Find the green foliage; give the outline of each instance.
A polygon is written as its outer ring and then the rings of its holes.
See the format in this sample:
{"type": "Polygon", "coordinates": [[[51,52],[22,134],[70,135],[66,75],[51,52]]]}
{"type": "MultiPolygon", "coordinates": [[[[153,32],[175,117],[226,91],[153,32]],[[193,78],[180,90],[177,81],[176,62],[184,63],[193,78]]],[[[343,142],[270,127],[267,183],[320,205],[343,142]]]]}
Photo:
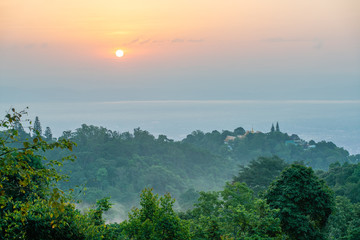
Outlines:
{"type": "Polygon", "coordinates": [[[244,138],[237,138],[224,144],[224,141],[227,136],[239,136],[237,128],[233,132],[225,130],[221,134],[217,131],[206,133],[199,131],[195,131],[186,137],[182,142],[187,143],[210,152],[236,164],[240,164],[244,165],[248,164],[251,159],[256,159],[261,156],[269,157],[275,155],[288,162],[301,162],[305,160],[307,164],[315,169],[327,169],[330,164],[338,161],[343,163],[348,161],[354,163],[360,160],[358,156],[349,155],[348,151],[338,147],[331,142],[322,141],[318,143],[311,141],[308,143],[302,140],[296,135],[289,136],[288,134],[280,132],[280,128],[276,131],[274,126],[274,130],[267,133],[255,132],[257,133],[248,132],[244,138]]]}
{"type": "Polygon", "coordinates": [[[73,143],[67,140],[61,140],[56,142],[48,143],[41,138],[40,134],[26,141],[19,142],[19,137],[18,130],[14,129],[14,124],[20,122],[22,116],[25,112],[18,113],[13,108],[11,113],[7,114],[4,120],[0,121],[0,126],[2,130],[0,138],[0,203],[1,213],[11,208],[14,201],[24,202],[42,197],[48,193],[50,197],[49,200],[51,204],[56,204],[60,206],[61,196],[56,195],[60,190],[49,183],[60,181],[65,177],[57,173],[55,167],[61,165],[64,160],[69,158],[65,157],[59,161],[55,160],[48,161],[41,153],[56,148],[72,150],[73,143]]]}
{"type": "Polygon", "coordinates": [[[271,184],[265,195],[267,201],[273,209],[280,209],[279,216],[281,220],[282,230],[289,235],[291,239],[324,239],[322,232],[331,213],[334,204],[332,191],[327,187],[323,181],[318,179],[312,169],[301,165],[293,164],[282,172],[279,178],[271,184]]]}
{"type": "Polygon", "coordinates": [[[328,223],[326,227],[326,231],[327,239],[331,240],[336,239],[350,240],[360,239],[360,204],[358,203],[354,204],[349,201],[346,197],[340,196],[336,196],[336,204],[333,212],[329,218],[328,223]]]}
{"type": "Polygon", "coordinates": [[[60,240],[73,239],[85,239],[88,234],[85,230],[90,226],[84,226],[84,222],[88,223],[83,215],[82,215],[70,204],[64,205],[64,208],[60,211],[50,205],[46,199],[37,199],[27,203],[19,202],[15,202],[11,211],[5,211],[2,215],[1,226],[2,224],[2,232],[4,239],[56,239],[60,240]]]}
{"type": "Polygon", "coordinates": [[[238,175],[220,191],[198,192],[195,187],[216,188],[233,172],[236,163],[245,163],[247,158],[263,153],[270,154],[276,151],[292,160],[297,160],[305,156],[311,156],[323,164],[331,162],[335,159],[357,161],[357,156],[349,156],[345,150],[337,148],[333,143],[319,142],[313,150],[294,145],[286,146],[285,141],[296,137],[281,133],[277,125],[277,130],[271,133],[247,133],[245,138],[237,139],[227,145],[222,142],[227,135],[242,135],[246,132],[241,127],[231,131],[204,133],[196,130],[182,142],[175,142],[162,135],[157,138],[137,127],[133,134],[113,132],[104,128],[84,125],[74,132],[67,131],[56,141],[49,135],[52,131],[45,131],[46,141],[41,137],[41,126],[29,129],[35,133],[31,138],[25,131],[21,123],[23,112],[19,113],[12,109],[0,123],[0,239],[185,239],[283,239],[287,237],[291,239],[334,239],[356,240],[360,238],[360,206],[358,202],[360,170],[359,164],[332,164],[329,171],[317,173],[336,191],[337,196],[335,208],[332,193],[326,185],[314,175],[313,169],[298,165],[292,165],[284,170],[265,193],[266,199],[257,199],[254,194],[265,190],[271,181],[288,165],[278,157],[258,157],[247,166],[242,165],[238,175]],[[104,195],[110,194],[122,200],[133,202],[135,193],[146,186],[153,186],[157,192],[175,192],[179,197],[179,204],[190,211],[176,214],[173,209],[175,201],[168,193],[161,197],[146,187],[140,197],[140,208],[134,208],[129,214],[129,219],[119,224],[106,224],[103,215],[112,205],[104,195]],[[82,213],[76,209],[71,198],[56,184],[67,177],[58,173],[64,161],[65,171],[73,170],[71,182],[62,187],[87,183],[89,199],[97,200],[95,207],[82,213]],[[74,163],[67,163],[65,155],[74,148],[79,160],[74,163]],[[72,141],[78,142],[77,148],[72,141]]]}
{"type": "MultiPolygon", "coordinates": [[[[163,194],[169,191],[177,198],[190,188],[198,189],[220,189],[223,184],[234,172],[231,161],[224,162],[221,157],[195,147],[187,143],[175,142],[166,138],[166,136],[161,136],[157,139],[149,133],[138,128],[132,133],[123,133],[113,132],[101,127],[89,126],[84,124],[74,132],[67,134],[60,139],[68,139],[78,143],[73,152],[77,157],[77,162],[65,163],[62,171],[70,176],[70,181],[62,184],[62,188],[73,188],[77,185],[86,185],[87,191],[82,200],[93,203],[98,199],[111,195],[112,199],[130,208],[138,199],[139,192],[146,187],[152,187],[156,193],[163,194]]],[[[46,155],[50,158],[65,155],[63,151],[58,151],[51,155],[46,155]]]]}
{"type": "Polygon", "coordinates": [[[57,172],[57,168],[62,165],[63,161],[70,158],[66,157],[60,160],[48,160],[43,154],[56,148],[66,150],[72,150],[74,143],[66,139],[61,139],[57,141],[46,142],[40,135],[40,131],[36,130],[33,138],[23,139],[26,134],[19,135],[19,124],[25,111],[19,113],[12,109],[10,113],[6,115],[4,120],[0,121],[0,126],[1,130],[0,137],[0,239],[41,239],[39,240],[56,239],[62,240],[71,239],[103,239],[109,230],[102,219],[101,214],[111,206],[106,199],[99,202],[98,207],[86,214],[81,214],[71,202],[67,195],[55,184],[67,176],[61,175],[57,172]]]}
{"type": "Polygon", "coordinates": [[[246,183],[248,187],[249,187],[257,194],[261,192],[265,191],[270,184],[281,172],[284,168],[289,165],[283,160],[276,156],[271,157],[260,157],[255,160],[250,161],[250,162],[247,166],[241,165],[238,175],[233,178],[233,182],[242,182],[246,183]]]}
{"type": "Polygon", "coordinates": [[[153,194],[151,189],[144,189],[141,195],[140,205],[141,209],[134,208],[129,214],[129,220],[123,223],[125,233],[132,239],[143,240],[148,239],[153,240],[164,239],[190,239],[189,229],[185,221],[180,219],[174,211],[173,208],[174,201],[169,194],[165,194],[164,196],[159,198],[157,194],[153,194]]]}
{"type": "MultiPolygon", "coordinates": [[[[308,165],[318,168],[327,168],[329,163],[336,161],[345,162],[349,157],[348,152],[335,146],[331,143],[318,142],[319,147],[313,148],[292,144],[287,144],[285,142],[296,137],[279,132],[267,133],[246,133],[246,137],[236,139],[225,144],[224,140],[227,135],[238,136],[246,131],[240,127],[232,131],[214,131],[206,133],[197,130],[188,135],[182,142],[172,141],[162,134],[157,138],[146,131],[136,128],[133,133],[126,132],[122,133],[112,131],[102,127],[90,126],[84,124],[73,132],[66,131],[60,139],[67,139],[78,143],[73,152],[77,157],[77,161],[72,163],[66,162],[62,168],[63,172],[71,177],[69,182],[60,184],[62,188],[73,188],[86,185],[87,191],[86,195],[79,194],[80,199],[92,204],[98,199],[111,195],[113,200],[123,204],[129,210],[138,200],[139,192],[146,187],[152,187],[156,193],[163,194],[169,191],[179,202],[180,206],[191,209],[191,203],[184,204],[180,198],[187,190],[192,188],[196,191],[207,190],[220,190],[223,184],[236,174],[236,165],[246,166],[252,159],[256,159],[260,156],[270,157],[275,155],[287,162],[301,161],[308,158],[308,165]]],[[[278,173],[271,174],[264,168],[251,179],[250,172],[244,169],[247,180],[238,180],[247,182],[250,188],[257,194],[265,189],[269,183],[278,173]]],[[[66,155],[65,151],[60,150],[45,154],[47,157],[55,159],[66,155]]]]}
{"type": "Polygon", "coordinates": [[[264,200],[254,198],[253,193],[244,183],[227,183],[223,191],[217,192],[201,192],[198,201],[193,210],[186,212],[188,213],[181,217],[192,220],[191,228],[194,233],[194,239],[281,239],[280,219],[275,217],[277,210],[271,210],[268,205],[264,200]]]}
{"type": "Polygon", "coordinates": [[[237,127],[239,128],[236,128],[233,132],[235,136],[242,135],[243,135],[247,132],[241,127],[237,127]]]}
{"type": "Polygon", "coordinates": [[[106,198],[104,198],[97,201],[95,209],[91,210],[89,215],[93,218],[93,221],[96,226],[103,225],[105,222],[103,218],[102,217],[103,213],[107,211],[111,208],[112,204],[109,201],[110,197],[106,198]]]}
{"type": "Polygon", "coordinates": [[[183,210],[187,210],[193,208],[194,204],[198,201],[197,200],[200,196],[199,192],[195,191],[195,189],[191,188],[179,196],[178,202],[183,210]]]}
{"type": "Polygon", "coordinates": [[[320,172],[318,175],[334,190],[335,194],[340,196],[344,196],[351,200],[352,203],[360,202],[360,163],[354,164],[344,163],[342,166],[340,163],[331,164],[327,172],[320,172]]]}

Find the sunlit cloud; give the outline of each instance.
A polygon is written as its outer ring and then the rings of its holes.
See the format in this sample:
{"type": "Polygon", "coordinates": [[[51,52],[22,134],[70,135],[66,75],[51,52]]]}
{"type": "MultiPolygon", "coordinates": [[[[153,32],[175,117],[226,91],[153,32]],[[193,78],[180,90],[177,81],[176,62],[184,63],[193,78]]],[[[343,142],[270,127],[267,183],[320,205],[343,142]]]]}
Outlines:
{"type": "Polygon", "coordinates": [[[145,44],[146,44],[150,42],[150,39],[148,39],[146,40],[140,41],[139,44],[142,44],[140,45],[145,44]]]}
{"type": "Polygon", "coordinates": [[[137,38],[125,44],[127,45],[136,44],[134,43],[140,42],[138,41],[141,39],[137,38]]]}
{"type": "Polygon", "coordinates": [[[114,31],[116,32],[112,32],[109,34],[114,35],[126,35],[131,33],[127,31],[114,31]]]}
{"type": "Polygon", "coordinates": [[[189,39],[188,42],[197,43],[203,42],[205,40],[203,39],[189,39]]]}
{"type": "Polygon", "coordinates": [[[183,38],[164,39],[153,39],[153,40],[149,38],[145,39],[139,38],[138,38],[131,40],[131,41],[124,44],[125,45],[129,46],[130,45],[134,45],[139,44],[137,45],[154,44],[175,43],[177,44],[186,43],[199,43],[204,42],[204,39],[200,38],[201,39],[197,39],[189,38],[191,39],[183,38]]]}
{"type": "Polygon", "coordinates": [[[181,43],[185,41],[184,39],[180,38],[176,38],[171,41],[173,43],[181,43]]]}

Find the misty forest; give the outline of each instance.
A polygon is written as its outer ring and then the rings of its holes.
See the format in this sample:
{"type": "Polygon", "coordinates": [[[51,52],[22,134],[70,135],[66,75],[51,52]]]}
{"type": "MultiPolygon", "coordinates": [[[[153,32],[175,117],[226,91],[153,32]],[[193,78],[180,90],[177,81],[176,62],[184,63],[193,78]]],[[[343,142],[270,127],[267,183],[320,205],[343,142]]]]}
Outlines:
{"type": "Polygon", "coordinates": [[[304,141],[296,135],[282,132],[280,123],[270,124],[268,132],[247,131],[241,127],[231,130],[204,132],[195,130],[180,141],[175,141],[164,135],[154,136],[147,131],[137,128],[132,132],[117,132],[101,127],[83,124],[74,131],[66,131],[58,138],[54,138],[49,127],[43,128],[38,117],[32,122],[26,121],[26,111],[11,109],[1,122],[0,150],[0,239],[220,239],[360,239],[360,155],[351,155],[344,149],[331,142],[304,141]]]}
{"type": "Polygon", "coordinates": [[[317,0],[305,1],[283,0],[213,0],[159,0],[155,1],[143,0],[75,0],[48,1],[42,0],[0,0],[0,240],[360,240],[360,0],[317,0]]]}

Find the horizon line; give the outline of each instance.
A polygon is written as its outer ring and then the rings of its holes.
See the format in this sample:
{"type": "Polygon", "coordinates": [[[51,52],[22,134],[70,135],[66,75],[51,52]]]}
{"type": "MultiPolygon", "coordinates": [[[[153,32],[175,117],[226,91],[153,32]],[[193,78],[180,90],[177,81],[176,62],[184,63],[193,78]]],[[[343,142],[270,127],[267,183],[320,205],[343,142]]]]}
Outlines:
{"type": "Polygon", "coordinates": [[[255,103],[282,103],[305,104],[360,104],[360,100],[121,100],[119,101],[106,101],[96,102],[94,103],[107,104],[116,104],[139,103],[197,103],[201,104],[204,103],[225,104],[230,103],[228,104],[235,103],[250,103],[248,104],[255,103]]]}

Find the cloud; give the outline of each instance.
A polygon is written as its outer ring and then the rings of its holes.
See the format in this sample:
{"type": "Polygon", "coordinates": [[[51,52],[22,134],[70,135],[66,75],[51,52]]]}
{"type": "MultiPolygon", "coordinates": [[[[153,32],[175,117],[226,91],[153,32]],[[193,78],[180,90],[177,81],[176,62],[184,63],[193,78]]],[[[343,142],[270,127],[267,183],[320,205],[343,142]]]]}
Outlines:
{"type": "Polygon", "coordinates": [[[112,35],[126,35],[130,33],[129,31],[115,31],[108,34],[112,35]]]}
{"type": "Polygon", "coordinates": [[[135,39],[125,44],[125,45],[129,45],[134,44],[138,42],[139,42],[140,39],[138,38],[136,39],[135,39]]]}
{"type": "Polygon", "coordinates": [[[305,42],[310,40],[301,39],[297,38],[292,39],[288,38],[288,39],[286,38],[277,37],[273,38],[268,38],[263,40],[263,41],[268,42],[305,42]]]}
{"type": "Polygon", "coordinates": [[[189,39],[188,42],[195,43],[203,42],[205,40],[203,39],[189,39]]]}
{"type": "Polygon", "coordinates": [[[186,42],[195,43],[203,42],[205,40],[201,39],[190,39],[180,38],[176,38],[170,41],[173,43],[182,43],[186,42]]]}
{"type": "MultiPolygon", "coordinates": [[[[146,44],[151,42],[151,39],[144,39],[146,40],[139,38],[137,38],[127,43],[124,44],[127,45],[139,44],[141,45],[146,44]]],[[[154,42],[153,40],[152,42],[154,42]]]]}
{"type": "Polygon", "coordinates": [[[152,43],[163,43],[167,41],[164,40],[153,40],[152,43]]]}
{"type": "Polygon", "coordinates": [[[131,44],[136,43],[141,39],[138,38],[133,40],[129,43],[131,44]]]}
{"type": "Polygon", "coordinates": [[[171,41],[173,43],[183,43],[185,40],[181,38],[176,38],[171,41]]]}
{"type": "Polygon", "coordinates": [[[175,38],[171,40],[157,40],[155,39],[153,40],[149,38],[147,39],[145,39],[137,38],[125,44],[126,45],[138,44],[142,45],[147,44],[152,44],[169,43],[187,43],[185,42],[192,43],[199,43],[204,41],[205,40],[201,38],[199,39],[193,39],[179,38],[175,38]]]}
{"type": "Polygon", "coordinates": [[[150,42],[150,39],[146,39],[148,40],[144,40],[140,42],[138,43],[140,44],[145,44],[150,42]]]}

